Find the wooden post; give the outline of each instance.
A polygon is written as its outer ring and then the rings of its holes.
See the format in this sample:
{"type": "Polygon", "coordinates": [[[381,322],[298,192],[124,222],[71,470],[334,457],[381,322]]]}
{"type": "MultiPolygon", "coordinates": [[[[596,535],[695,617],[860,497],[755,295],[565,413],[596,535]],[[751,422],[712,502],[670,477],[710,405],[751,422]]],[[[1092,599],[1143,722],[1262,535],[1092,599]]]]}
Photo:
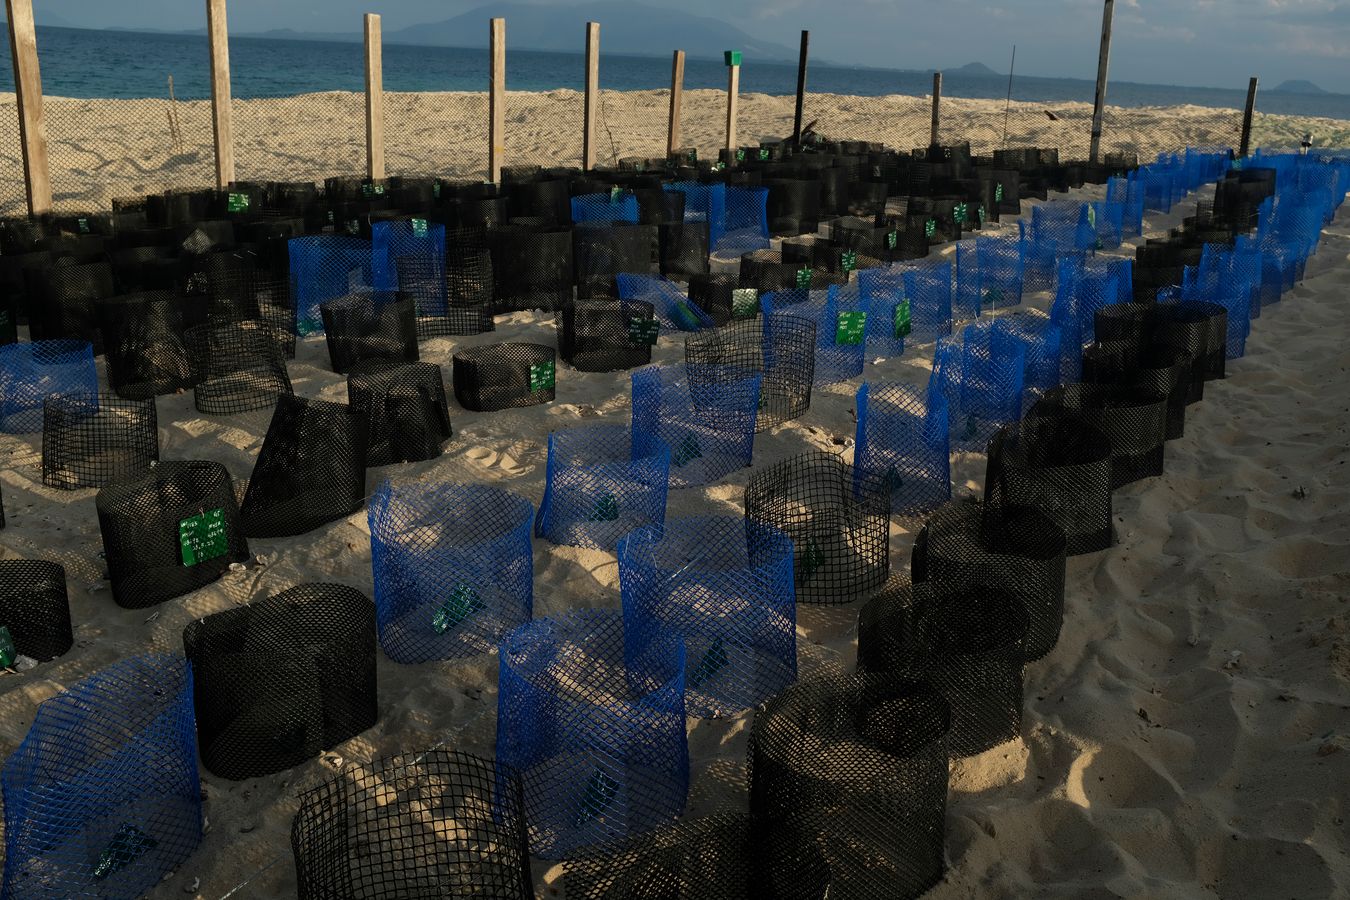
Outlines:
{"type": "Polygon", "coordinates": [[[585,62],[586,70],[584,106],[583,139],[583,170],[588,171],[594,168],[596,152],[595,135],[596,120],[598,109],[598,77],[600,24],[595,22],[587,22],[586,27],[585,62]]]}
{"type": "Polygon", "coordinates": [[[941,89],[942,85],[942,72],[934,72],[932,94],[932,106],[930,140],[930,147],[939,146],[941,89]]]}
{"type": "Polygon", "coordinates": [[[366,102],[367,153],[368,157],[367,177],[372,181],[383,179],[385,175],[385,131],[384,98],[382,75],[382,54],[381,17],[377,14],[365,14],[366,102]]]}
{"type": "Polygon", "coordinates": [[[505,53],[505,18],[492,18],[490,22],[489,125],[488,143],[489,157],[488,172],[489,182],[500,183],[504,148],[504,131],[505,53]]]}
{"type": "Polygon", "coordinates": [[[667,151],[668,156],[680,149],[683,84],[685,63],[685,52],[681,50],[675,50],[673,56],[667,151]]]}
{"type": "Polygon", "coordinates": [[[223,189],[236,180],[232,123],[232,93],[231,89],[226,6],[226,0],[206,0],[211,65],[212,115],[215,155],[217,188],[223,189]]]}
{"type": "Polygon", "coordinates": [[[1099,161],[1101,139],[1103,128],[1104,108],[1106,100],[1109,61],[1113,16],[1114,0],[1105,0],[1095,97],[1089,156],[1089,161],[1094,164],[1099,161]]]}
{"type": "Polygon", "coordinates": [[[19,122],[20,139],[24,165],[26,196],[30,216],[48,212],[53,207],[40,73],[31,0],[6,0],[19,122]]]}
{"type": "Polygon", "coordinates": [[[1239,156],[1243,158],[1249,156],[1250,146],[1250,140],[1258,83],[1258,77],[1254,76],[1250,78],[1243,120],[1239,156]]]}
{"type": "Polygon", "coordinates": [[[728,88],[726,134],[725,146],[727,150],[734,150],[737,144],[738,99],[739,85],[739,73],[741,62],[741,53],[737,51],[727,51],[724,55],[729,74],[728,79],[728,88]]]}
{"type": "Polygon", "coordinates": [[[799,147],[802,131],[808,59],[809,37],[809,30],[802,30],[801,34],[799,60],[792,143],[793,147],[799,147]]]}

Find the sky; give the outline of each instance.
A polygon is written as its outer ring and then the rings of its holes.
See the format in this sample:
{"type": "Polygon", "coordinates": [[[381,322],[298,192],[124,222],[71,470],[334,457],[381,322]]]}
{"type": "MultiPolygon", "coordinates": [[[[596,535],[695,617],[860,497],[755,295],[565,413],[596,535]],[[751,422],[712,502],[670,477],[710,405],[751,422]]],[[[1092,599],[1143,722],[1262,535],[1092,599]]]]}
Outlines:
{"type": "MultiPolygon", "coordinates": [[[[810,29],[813,57],[846,64],[912,69],[952,67],[976,61],[1006,73],[1012,45],[1016,43],[1019,74],[1095,78],[1103,0],[928,0],[679,0],[636,0],[654,6],[672,6],[732,23],[765,40],[796,47],[800,29],[810,29]]],[[[1111,62],[1112,79],[1154,83],[1245,88],[1248,77],[1258,75],[1269,88],[1290,79],[1308,79],[1328,90],[1350,94],[1350,0],[1117,0],[1111,62]]],[[[234,33],[282,28],[321,32],[359,31],[362,12],[379,12],[386,31],[446,19],[483,5],[483,0],[228,0],[230,28],[234,33]]],[[[143,26],[165,29],[203,28],[205,3],[194,0],[33,0],[35,6],[82,27],[143,26]]],[[[578,6],[577,0],[535,0],[540,5],[578,6]]]]}

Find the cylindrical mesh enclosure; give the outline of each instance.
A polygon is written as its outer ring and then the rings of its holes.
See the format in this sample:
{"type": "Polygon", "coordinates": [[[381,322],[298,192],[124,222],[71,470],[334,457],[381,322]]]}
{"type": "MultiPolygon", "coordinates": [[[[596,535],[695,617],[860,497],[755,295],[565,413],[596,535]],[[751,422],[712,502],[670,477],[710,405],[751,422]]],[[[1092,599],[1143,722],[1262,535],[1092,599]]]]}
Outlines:
{"type": "Polygon", "coordinates": [[[1026,344],[1001,325],[1001,320],[985,319],[969,324],[957,335],[938,339],[929,386],[930,392],[944,394],[948,405],[950,430],[953,442],[959,449],[976,450],[982,448],[999,428],[1017,422],[1022,415],[1026,372],[1026,344]]]}
{"type": "Polygon", "coordinates": [[[753,289],[740,290],[738,276],[723,272],[692,275],[688,281],[688,295],[691,302],[709,316],[717,326],[725,326],[734,318],[752,318],[760,313],[758,292],[753,289]]]}
{"type": "Polygon", "coordinates": [[[569,229],[546,226],[511,225],[491,229],[488,234],[497,312],[540,309],[554,310],[573,297],[573,276],[572,235],[569,229]]]}
{"type": "Polygon", "coordinates": [[[659,270],[664,275],[684,280],[709,272],[710,234],[708,223],[695,221],[679,221],[658,224],[659,254],[659,270]]]}
{"type": "Polygon", "coordinates": [[[631,421],[634,440],[641,443],[644,434],[657,435],[671,450],[670,486],[676,488],[707,484],[751,463],[756,425],[756,414],[761,395],[761,376],[746,371],[738,380],[727,378],[714,382],[693,379],[682,366],[650,366],[635,371],[631,377],[632,415],[631,421]]]}
{"type": "Polygon", "coordinates": [[[192,360],[198,371],[194,392],[195,407],[199,412],[218,415],[255,410],[275,405],[278,395],[291,393],[292,387],[282,349],[278,346],[275,329],[261,321],[249,320],[229,323],[200,325],[186,331],[186,343],[192,360]]]}
{"type": "Polygon", "coordinates": [[[381,645],[391,659],[402,664],[462,657],[494,650],[507,631],[531,619],[533,597],[532,504],[520,497],[497,488],[451,484],[397,486],[385,481],[372,497],[369,512],[374,592],[381,645]]]}
{"type": "Polygon", "coordinates": [[[109,385],[121,397],[139,399],[186,390],[197,380],[184,341],[184,323],[177,298],[167,291],[119,296],[99,301],[97,311],[102,331],[109,385]]]}
{"type": "Polygon", "coordinates": [[[87,395],[98,392],[97,372],[92,345],[86,341],[54,340],[0,346],[0,431],[11,434],[40,432],[43,428],[43,402],[48,396],[68,394],[87,395]]]}
{"type": "Polygon", "coordinates": [[[756,714],[748,746],[754,878],[766,895],[785,900],[814,900],[826,896],[878,900],[907,900],[918,897],[940,880],[944,870],[945,813],[948,784],[948,736],[952,715],[947,701],[929,685],[886,675],[835,676],[791,686],[756,714]]]}
{"type": "Polygon", "coordinates": [[[893,674],[930,683],[949,702],[951,710],[950,754],[954,757],[973,756],[1020,735],[1023,704],[1023,671],[1028,614],[1021,601],[1000,588],[978,583],[948,586],[922,583],[907,587],[899,585],[869,601],[859,612],[858,667],[860,672],[893,674]]]}
{"type": "Polygon", "coordinates": [[[371,601],[354,588],[333,584],[302,584],[260,601],[219,612],[189,623],[183,634],[185,653],[192,667],[198,738],[204,767],[219,777],[235,780],[261,776],[292,768],[373,726],[378,718],[376,687],[375,610],[371,601]]]}
{"type": "Polygon", "coordinates": [[[836,285],[825,291],[787,291],[760,297],[767,323],[771,326],[775,319],[786,316],[799,320],[806,320],[814,323],[815,345],[813,372],[813,386],[825,386],[848,380],[861,374],[865,360],[868,313],[856,288],[841,289],[836,285]]]}
{"type": "Polygon", "coordinates": [[[0,560],[0,626],[8,630],[15,653],[40,661],[46,661],[65,654],[72,646],[73,638],[64,567],[54,562],[38,560],[0,560]]]}
{"type": "Polygon", "coordinates": [[[752,377],[760,379],[756,429],[763,431],[799,417],[809,408],[815,368],[816,325],[812,320],[784,313],[744,320],[687,338],[685,345],[686,368],[692,390],[699,394],[706,391],[714,392],[726,386],[740,384],[752,377]]]}
{"type": "Polygon", "coordinates": [[[882,479],[868,477],[835,455],[822,451],[812,451],[757,470],[749,479],[744,496],[746,519],[779,528],[794,542],[794,576],[798,602],[842,605],[865,595],[885,582],[889,571],[890,491],[882,479]]]}
{"type": "Polygon", "coordinates": [[[581,372],[607,372],[633,368],[650,363],[652,349],[659,335],[660,326],[651,303],[635,300],[596,299],[575,301],[563,305],[558,326],[558,347],[561,358],[581,372]]]}
{"type": "Polygon", "coordinates": [[[350,406],[366,410],[369,420],[369,430],[366,465],[370,467],[432,459],[441,455],[443,443],[450,438],[452,432],[442,371],[438,365],[424,362],[404,363],[364,363],[348,377],[348,398],[350,406]]]}
{"type": "Polygon", "coordinates": [[[361,291],[377,288],[370,241],[342,235],[316,235],[294,238],[289,241],[291,292],[296,318],[296,332],[303,336],[322,330],[324,326],[321,311],[321,304],[361,291]]]}
{"type": "Polygon", "coordinates": [[[458,751],[436,749],[352,766],[338,777],[303,794],[290,832],[296,868],[299,900],[404,900],[408,898],[482,897],[497,900],[533,900],[534,895],[526,838],[520,779],[492,762],[458,751]]]}
{"type": "Polygon", "coordinates": [[[655,314],[665,328],[675,331],[699,331],[714,324],[714,320],[707,312],[700,308],[673,282],[663,277],[639,274],[621,274],[616,277],[617,294],[625,301],[642,302],[652,305],[655,314]]]}
{"type": "Polygon", "coordinates": [[[363,408],[282,394],[277,397],[276,406],[240,507],[245,534],[250,537],[280,537],[302,534],[359,510],[365,498],[365,476],[368,441],[368,412],[363,408]]]}
{"type": "Polygon", "coordinates": [[[412,298],[406,295],[388,294],[355,294],[323,303],[320,307],[331,364],[335,373],[346,374],[362,362],[410,362],[418,359],[416,316],[412,298]]]}
{"type": "Polygon", "coordinates": [[[1048,392],[1034,409],[1045,415],[1059,409],[1070,410],[1106,436],[1111,446],[1113,490],[1143,478],[1163,474],[1168,407],[1166,396],[1155,393],[1142,387],[1079,383],[1062,385],[1048,392]]]}
{"type": "Polygon", "coordinates": [[[671,897],[707,900],[747,900],[752,894],[752,847],[749,815],[724,813],[705,818],[685,820],[605,847],[588,855],[567,860],[564,864],[565,895],[572,900],[660,900],[671,897]]]}
{"type": "Polygon", "coordinates": [[[935,508],[951,498],[950,447],[947,403],[942,394],[897,383],[862,384],[856,395],[857,422],[854,457],[855,465],[865,478],[882,482],[889,490],[892,514],[913,517],[935,508]]]}
{"type": "Polygon", "coordinates": [[[577,610],[557,618],[535,620],[510,632],[501,645],[496,759],[522,774],[531,851],[544,859],[566,858],[582,848],[621,839],[673,821],[684,811],[689,778],[685,706],[685,653],[682,643],[672,635],[658,635],[637,651],[626,651],[621,614],[602,610],[577,610]]]}
{"type": "Polygon", "coordinates": [[[929,517],[915,542],[912,558],[912,582],[930,582],[939,593],[947,594],[977,583],[997,587],[1022,602],[1029,616],[1024,652],[1027,660],[1040,659],[1056,645],[1062,625],[1066,567],[1066,539],[1062,528],[1034,508],[986,508],[979,501],[960,501],[946,504],[929,517]]]}
{"type": "Polygon", "coordinates": [[[1161,303],[1154,307],[1154,314],[1157,320],[1153,333],[1154,342],[1192,352],[1199,362],[1200,382],[1225,378],[1226,369],[1227,310],[1218,304],[1199,302],[1185,302],[1172,304],[1161,303]]]}
{"type": "Polygon", "coordinates": [[[30,331],[33,336],[43,339],[73,339],[90,341],[98,353],[102,350],[101,336],[95,311],[95,301],[113,296],[115,292],[111,267],[106,261],[71,265],[53,265],[36,273],[41,302],[30,310],[30,331]]]}
{"type": "Polygon", "coordinates": [[[755,706],[780,692],[797,679],[792,541],[780,530],[729,516],[705,516],[668,521],[665,525],[635,529],[618,544],[618,559],[623,598],[625,640],[635,652],[659,634],[673,633],[683,639],[690,666],[686,673],[686,703],[690,715],[703,717],[727,715],[755,706]]]}
{"type": "Polygon", "coordinates": [[[155,399],[127,400],[108,394],[62,394],[49,396],[44,402],[42,453],[43,483],[50,487],[69,490],[102,486],[117,478],[135,477],[147,472],[160,456],[155,399]]]}
{"type": "Polygon", "coordinates": [[[462,349],[453,355],[453,381],[456,400],[465,409],[482,412],[530,406],[551,402],[555,399],[557,354],[554,348],[532,343],[507,342],[462,349]]]}
{"type": "Polygon", "coordinates": [[[1192,358],[1187,353],[1163,346],[1151,345],[1137,347],[1125,340],[1094,344],[1083,352],[1083,382],[1121,386],[1139,391],[1146,395],[1166,398],[1165,440],[1173,440],[1184,436],[1185,415],[1193,373],[1192,358]]]}
{"type": "Polygon", "coordinates": [[[139,897],[187,859],[198,845],[202,831],[201,792],[193,727],[192,676],[184,659],[165,654],[126,658],[40,703],[28,734],[0,772],[4,800],[6,849],[2,892],[6,898],[139,897]]]}
{"type": "Polygon", "coordinates": [[[121,607],[133,609],[152,606],[207,585],[222,576],[232,563],[245,561],[250,557],[230,474],[221,464],[202,461],[169,461],[160,464],[142,477],[118,479],[101,489],[96,497],[96,506],[114,601],[121,607]]]}
{"type": "Polygon", "coordinates": [[[536,535],[558,544],[613,550],[621,537],[637,528],[664,522],[671,461],[671,448],[655,434],[619,425],[597,424],[550,432],[548,443],[547,479],[536,522],[536,535]]]}
{"type": "MultiPolygon", "coordinates": [[[[876,313],[878,325],[889,326],[888,332],[894,337],[906,337],[915,342],[931,342],[951,333],[953,317],[953,281],[951,261],[918,260],[880,269],[868,269],[859,272],[859,289],[868,305],[876,313]]],[[[891,349],[891,355],[898,355],[899,350],[891,349]]]]}

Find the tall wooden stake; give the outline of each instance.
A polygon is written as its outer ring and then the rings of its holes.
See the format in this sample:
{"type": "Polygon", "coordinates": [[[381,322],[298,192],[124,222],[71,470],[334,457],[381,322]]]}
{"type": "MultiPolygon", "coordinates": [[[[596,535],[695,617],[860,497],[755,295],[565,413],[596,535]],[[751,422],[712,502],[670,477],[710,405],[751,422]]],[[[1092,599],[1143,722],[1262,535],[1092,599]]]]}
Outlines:
{"type": "Polygon", "coordinates": [[[40,73],[31,0],[6,0],[9,25],[11,57],[13,62],[20,136],[24,166],[27,205],[31,215],[49,212],[52,206],[52,195],[40,73]]]}
{"type": "Polygon", "coordinates": [[[728,51],[725,55],[726,62],[728,69],[728,87],[726,133],[725,148],[732,151],[737,145],[739,74],[741,62],[741,53],[737,51],[728,51]]]}
{"type": "Polygon", "coordinates": [[[382,67],[381,17],[376,14],[366,14],[364,20],[365,26],[366,80],[366,114],[368,165],[367,176],[371,181],[385,178],[385,124],[382,67]]]}
{"type": "Polygon", "coordinates": [[[675,50],[673,57],[667,149],[668,156],[680,148],[684,72],[685,64],[685,52],[681,50],[675,50]]]}
{"type": "Polygon", "coordinates": [[[232,95],[230,73],[226,0],[206,0],[211,66],[212,113],[217,187],[223,189],[236,180],[232,120],[232,95]]]}
{"type": "Polygon", "coordinates": [[[1254,76],[1250,78],[1243,120],[1239,156],[1244,158],[1249,155],[1250,147],[1250,140],[1258,83],[1258,77],[1254,76]]]}
{"type": "Polygon", "coordinates": [[[492,18],[490,22],[489,125],[488,134],[488,180],[493,183],[500,183],[504,148],[504,130],[505,54],[505,18],[492,18]]]}
{"type": "Polygon", "coordinates": [[[795,105],[792,143],[795,148],[800,146],[803,121],[809,46],[809,31],[802,30],[801,35],[797,81],[797,89],[795,105]]]}
{"type": "Polygon", "coordinates": [[[930,137],[930,146],[939,146],[940,120],[940,109],[942,82],[942,72],[934,72],[933,80],[931,124],[930,137]]]}
{"type": "Polygon", "coordinates": [[[1103,128],[1104,110],[1106,99],[1111,38],[1113,19],[1114,0],[1105,0],[1095,97],[1089,156],[1089,161],[1094,164],[1099,161],[1100,147],[1103,128]]]}
{"type": "Polygon", "coordinates": [[[585,64],[586,69],[583,134],[583,170],[589,171],[594,168],[596,156],[595,131],[599,96],[598,75],[600,24],[595,22],[587,22],[586,28],[585,64]]]}

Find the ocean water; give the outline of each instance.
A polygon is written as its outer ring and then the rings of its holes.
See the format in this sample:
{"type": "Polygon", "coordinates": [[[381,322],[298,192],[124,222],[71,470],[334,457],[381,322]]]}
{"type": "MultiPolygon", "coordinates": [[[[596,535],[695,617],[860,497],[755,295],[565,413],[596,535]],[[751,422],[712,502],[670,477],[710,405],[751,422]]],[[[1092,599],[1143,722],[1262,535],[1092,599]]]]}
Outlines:
{"type": "MultiPolygon", "coordinates": [[[[44,93],[51,96],[87,98],[167,97],[167,77],[172,74],[179,100],[210,97],[208,47],[205,35],[173,35],[38,27],[37,34],[44,93]]],[[[360,44],[232,37],[230,47],[233,94],[240,98],[276,97],[316,91],[364,91],[363,49],[360,44]]],[[[486,50],[384,45],[384,83],[388,91],[485,91],[489,61],[486,50]]],[[[931,88],[931,73],[812,64],[808,76],[808,91],[869,96],[895,94],[926,95],[931,88]]],[[[583,55],[508,49],[507,72],[507,89],[537,91],[583,87],[583,55]]],[[[1241,108],[1245,102],[1245,85],[1233,90],[1113,82],[1107,94],[1111,106],[1132,107],[1189,104],[1220,108],[1241,108]]],[[[601,88],[619,90],[659,89],[669,87],[670,57],[637,57],[602,53],[600,70],[601,88]]],[[[1350,94],[1307,95],[1267,92],[1258,95],[1258,110],[1270,113],[1350,119],[1350,94]]],[[[1015,101],[1093,101],[1094,85],[1089,80],[1017,77],[1012,90],[1015,101]]],[[[795,93],[796,65],[748,61],[741,71],[741,91],[786,95],[795,93]]],[[[944,74],[943,95],[966,98],[1003,99],[1007,92],[1007,77],[944,74]]],[[[685,89],[726,88],[726,70],[720,60],[688,59],[685,74],[685,89]]],[[[9,44],[0,41],[0,91],[13,91],[9,44]]]]}

